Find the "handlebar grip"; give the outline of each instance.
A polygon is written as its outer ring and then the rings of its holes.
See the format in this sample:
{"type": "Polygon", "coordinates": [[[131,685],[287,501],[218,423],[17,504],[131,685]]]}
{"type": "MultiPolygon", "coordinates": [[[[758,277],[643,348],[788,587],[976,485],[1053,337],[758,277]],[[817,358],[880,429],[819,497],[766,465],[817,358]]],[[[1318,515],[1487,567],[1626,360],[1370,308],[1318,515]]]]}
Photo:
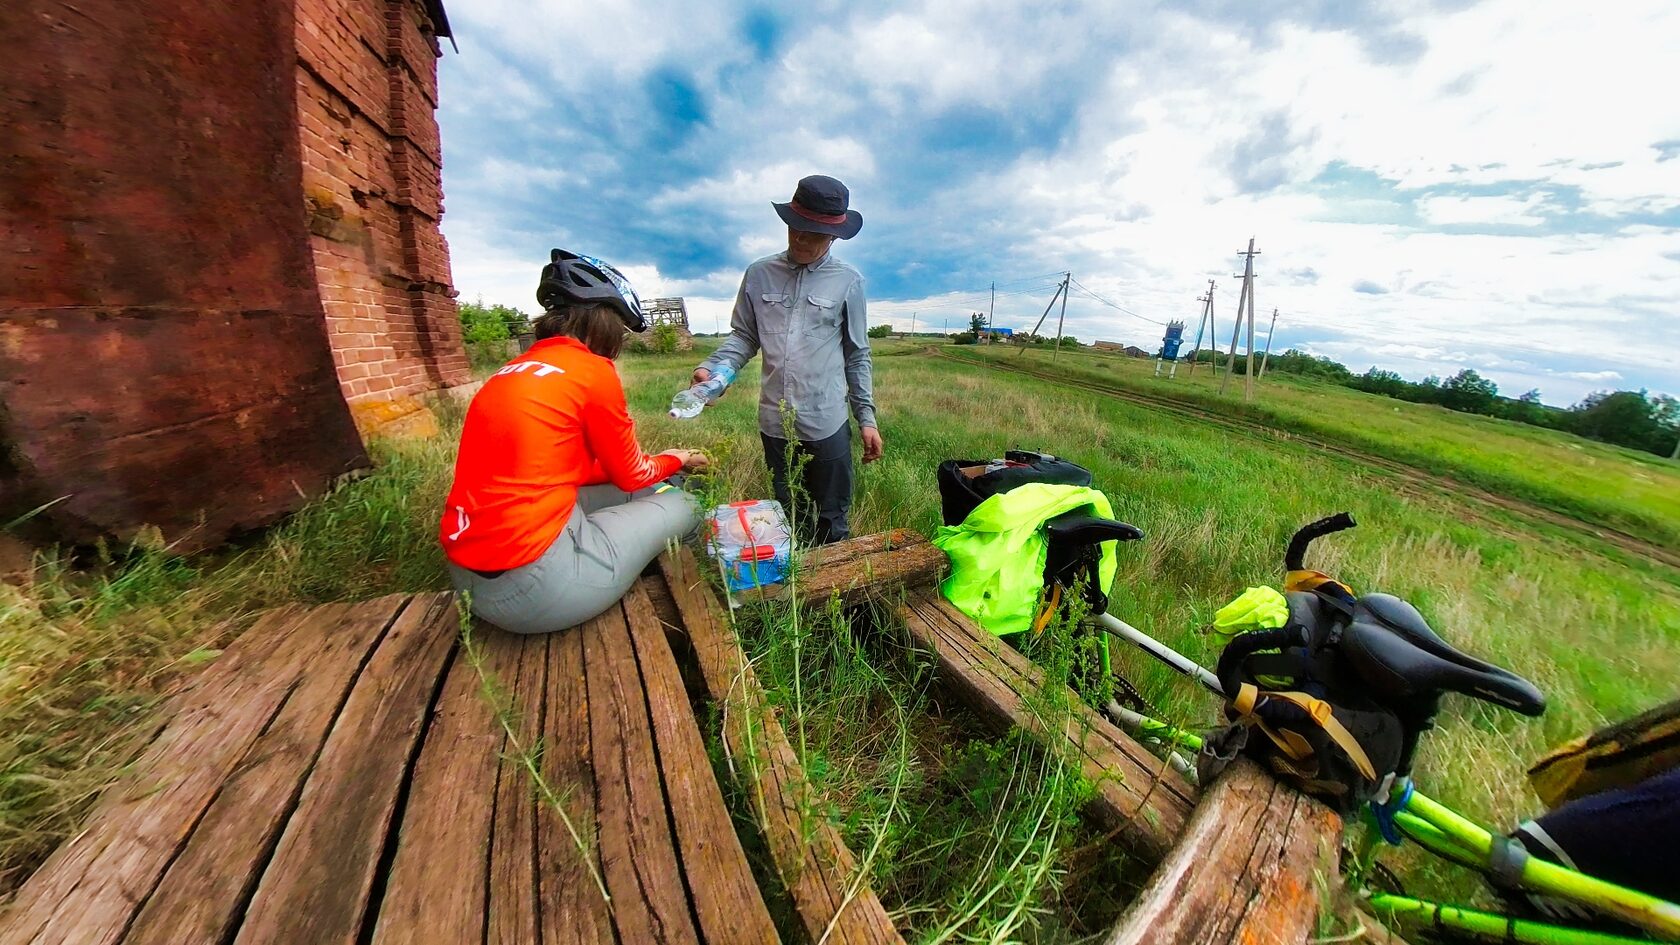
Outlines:
{"type": "Polygon", "coordinates": [[[1319,537],[1355,527],[1357,524],[1349,512],[1342,512],[1305,525],[1292,536],[1285,554],[1285,563],[1288,570],[1302,570],[1304,566],[1304,557],[1310,543],[1319,537]]]}
{"type": "Polygon", "coordinates": [[[1216,665],[1216,674],[1228,699],[1236,697],[1241,685],[1240,671],[1242,659],[1262,650],[1273,649],[1283,649],[1293,646],[1304,646],[1307,641],[1306,628],[1298,625],[1287,625],[1280,628],[1243,633],[1232,639],[1221,654],[1216,665]]]}

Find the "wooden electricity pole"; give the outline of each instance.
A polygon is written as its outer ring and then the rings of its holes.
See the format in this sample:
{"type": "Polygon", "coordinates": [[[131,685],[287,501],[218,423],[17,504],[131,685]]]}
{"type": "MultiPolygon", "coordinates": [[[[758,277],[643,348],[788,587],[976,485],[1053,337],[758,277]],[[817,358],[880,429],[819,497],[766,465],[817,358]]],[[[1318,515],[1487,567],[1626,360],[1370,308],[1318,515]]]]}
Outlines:
{"type": "MultiPolygon", "coordinates": [[[[1058,297],[1064,297],[1063,313],[1065,317],[1065,295],[1068,289],[1071,276],[1070,272],[1065,279],[1060,283],[1037,323],[1036,323],[1030,334],[1031,338],[1037,338],[1039,329],[1042,325],[1050,310],[1054,308],[1058,297]]],[[[1017,357],[1023,356],[1026,350],[1030,345],[1024,340],[1018,349],[1017,357]]]]}
{"type": "Polygon", "coordinates": [[[1232,341],[1227,363],[1227,372],[1219,390],[1223,393],[1234,370],[1235,350],[1245,316],[1247,321],[1247,357],[1244,394],[1245,401],[1252,401],[1255,366],[1253,361],[1254,333],[1253,319],[1254,305],[1253,276],[1253,257],[1261,253],[1254,248],[1254,238],[1250,237],[1247,252],[1240,253],[1245,257],[1245,269],[1243,275],[1243,287],[1239,303],[1238,321],[1234,328],[1232,341]],[[1246,303],[1246,317],[1243,308],[1246,303]]]}
{"type": "Polygon", "coordinates": [[[990,291],[991,295],[988,309],[986,325],[986,343],[989,344],[993,343],[993,334],[992,330],[995,311],[995,281],[991,283],[990,291]]]}
{"type": "Polygon", "coordinates": [[[1263,379],[1266,371],[1267,364],[1269,360],[1269,352],[1275,331],[1275,327],[1278,316],[1278,311],[1275,307],[1273,314],[1266,341],[1265,348],[1261,364],[1259,377],[1263,379]]]}
{"type": "Polygon", "coordinates": [[[1058,334],[1055,347],[1053,351],[1053,362],[1058,357],[1065,319],[1066,304],[1068,295],[1068,287],[1071,280],[1071,270],[1064,274],[1061,308],[1058,321],[1058,334]]]}
{"type": "Polygon", "coordinates": [[[1203,310],[1198,323],[1198,329],[1190,360],[1189,376],[1193,377],[1197,362],[1197,357],[1203,337],[1204,329],[1208,330],[1210,340],[1215,346],[1217,342],[1212,333],[1212,309],[1215,281],[1210,279],[1206,296],[1200,296],[1197,300],[1204,303],[1203,310]]]}

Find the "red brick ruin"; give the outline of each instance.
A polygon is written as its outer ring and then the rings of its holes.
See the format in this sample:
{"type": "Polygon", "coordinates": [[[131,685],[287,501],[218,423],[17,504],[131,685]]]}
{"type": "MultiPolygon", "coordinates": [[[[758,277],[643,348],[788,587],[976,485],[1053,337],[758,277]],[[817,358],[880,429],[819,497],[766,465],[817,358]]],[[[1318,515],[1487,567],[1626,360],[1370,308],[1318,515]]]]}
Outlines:
{"type": "Polygon", "coordinates": [[[419,398],[470,381],[456,313],[441,215],[441,154],[436,120],[438,35],[449,32],[439,0],[263,0],[247,3],[14,0],[0,24],[9,60],[0,98],[6,117],[0,140],[0,524],[46,505],[30,522],[38,536],[73,542],[130,537],[149,524],[183,551],[213,545],[234,532],[271,523],[368,462],[360,435],[387,426],[423,428],[430,419],[419,398]]]}

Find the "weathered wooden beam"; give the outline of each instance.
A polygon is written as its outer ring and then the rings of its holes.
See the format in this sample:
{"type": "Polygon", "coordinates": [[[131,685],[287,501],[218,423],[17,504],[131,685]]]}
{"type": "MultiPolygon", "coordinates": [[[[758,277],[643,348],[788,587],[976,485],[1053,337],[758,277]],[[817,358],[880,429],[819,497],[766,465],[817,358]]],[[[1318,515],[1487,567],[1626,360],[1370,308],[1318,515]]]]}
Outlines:
{"type": "Polygon", "coordinates": [[[1117,831],[1124,843],[1151,858],[1165,857],[1184,830],[1195,800],[1194,788],[1162,761],[1084,703],[1070,689],[1066,693],[1069,710],[1066,718],[1046,721],[1033,707],[1046,682],[1042,670],[1020,653],[977,626],[932,589],[910,595],[900,611],[912,640],[935,655],[942,681],[999,731],[1020,727],[1045,740],[1069,746],[1075,752],[1084,773],[1098,788],[1086,811],[1104,829],[1117,831]]]}
{"type": "Polygon", "coordinates": [[[799,562],[796,577],[791,583],[737,591],[734,596],[740,601],[779,600],[794,592],[806,603],[821,604],[838,595],[843,604],[856,604],[904,588],[914,588],[935,583],[943,576],[948,565],[947,555],[907,528],[846,540],[812,550],[799,562]]]}
{"type": "Polygon", "coordinates": [[[1336,878],[1341,819],[1322,804],[1276,781],[1247,759],[1240,759],[1203,795],[1185,833],[1107,940],[1108,945],[1187,945],[1243,942],[1258,945],[1301,945],[1313,932],[1322,906],[1329,905],[1336,878]]]}
{"type": "Polygon", "coordinates": [[[902,942],[880,901],[861,876],[857,860],[831,823],[818,813],[823,809],[715,598],[704,583],[698,563],[689,549],[661,556],[659,565],[690,639],[709,699],[721,710],[724,743],[738,783],[752,804],[754,816],[810,940],[845,945],[891,945],[902,942]]]}
{"type": "Polygon", "coordinates": [[[298,941],[351,944],[358,942],[404,785],[410,773],[422,731],[455,648],[457,619],[454,597],[448,593],[417,595],[403,610],[368,661],[324,743],[314,767],[257,886],[234,942],[238,945],[298,941]]]}
{"type": "MultiPolygon", "coordinates": [[[[0,918],[0,944],[116,943],[144,905],[145,892],[155,888],[179,853],[186,849],[188,870],[200,859],[189,847],[194,827],[210,812],[225,785],[250,758],[251,750],[272,727],[319,642],[309,632],[312,614],[297,608],[284,608],[268,613],[171,704],[172,720],[133,765],[126,781],[108,791],[82,831],[61,846],[23,886],[11,907],[0,918]]],[[[392,597],[360,606],[370,611],[382,631],[407,598],[392,597]]],[[[214,916],[192,916],[189,925],[216,924],[214,916]]],[[[220,832],[221,817],[210,817],[211,829],[220,832]]],[[[279,727],[292,728],[289,716],[279,727]]]]}
{"type": "Polygon", "coordinates": [[[637,582],[624,597],[623,608],[640,669],[674,832],[697,924],[706,942],[774,942],[778,936],[723,798],[677,666],[643,582],[637,582]]]}

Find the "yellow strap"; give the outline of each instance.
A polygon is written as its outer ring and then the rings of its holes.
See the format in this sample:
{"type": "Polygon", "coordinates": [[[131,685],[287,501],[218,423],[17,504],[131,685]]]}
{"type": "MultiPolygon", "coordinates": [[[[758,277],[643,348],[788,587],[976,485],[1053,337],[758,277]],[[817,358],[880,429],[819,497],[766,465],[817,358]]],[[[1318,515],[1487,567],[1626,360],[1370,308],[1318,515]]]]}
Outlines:
{"type": "Polygon", "coordinates": [[[1059,605],[1061,594],[1061,587],[1060,583],[1053,583],[1050,598],[1047,602],[1035,621],[1033,626],[1034,634],[1040,634],[1047,626],[1059,605]]]}
{"type": "Polygon", "coordinates": [[[1257,687],[1249,683],[1242,683],[1236,697],[1232,702],[1232,707],[1239,715],[1246,716],[1252,715],[1258,695],[1257,687]]]}
{"type": "Polygon", "coordinates": [[[1309,569],[1289,571],[1286,576],[1285,585],[1285,590],[1291,592],[1310,592],[1325,584],[1333,584],[1338,586],[1350,597],[1354,596],[1351,588],[1331,576],[1320,571],[1309,569]]]}
{"type": "Polygon", "coordinates": [[[1352,734],[1333,715],[1332,707],[1326,702],[1301,692],[1269,692],[1267,697],[1280,699],[1302,708],[1316,725],[1322,728],[1353,762],[1363,776],[1371,780],[1376,780],[1376,773],[1368,757],[1352,734]]]}

